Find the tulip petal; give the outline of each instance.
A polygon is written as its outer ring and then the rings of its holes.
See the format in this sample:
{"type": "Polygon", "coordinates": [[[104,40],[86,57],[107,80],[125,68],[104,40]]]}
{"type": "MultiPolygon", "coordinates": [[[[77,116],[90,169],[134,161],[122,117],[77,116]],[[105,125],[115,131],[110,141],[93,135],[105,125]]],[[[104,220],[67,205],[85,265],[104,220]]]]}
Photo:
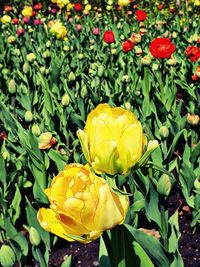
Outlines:
{"type": "Polygon", "coordinates": [[[56,212],[51,209],[40,208],[38,212],[37,217],[40,224],[44,229],[45,230],[54,234],[69,241],[74,241],[78,240],[78,236],[86,235],[89,234],[89,231],[81,225],[76,223],[70,218],[64,215],[56,213],[56,212]],[[75,239],[69,237],[72,236],[77,236],[77,238],[75,239]]]}
{"type": "Polygon", "coordinates": [[[107,184],[103,186],[99,189],[100,194],[98,206],[95,213],[94,222],[96,227],[95,229],[103,230],[112,228],[118,224],[122,223],[125,217],[125,215],[129,205],[127,201],[124,201],[123,204],[124,205],[122,208],[122,203],[117,203],[115,202],[116,198],[115,194],[113,194],[110,190],[108,185],[107,184]],[[119,204],[121,205],[116,205],[119,204]]]}
{"type": "Polygon", "coordinates": [[[143,137],[142,128],[140,124],[133,124],[128,128],[126,129],[121,137],[120,141],[118,145],[119,157],[118,164],[120,170],[120,164],[123,171],[123,173],[125,173],[138,162],[142,155],[143,145],[143,137]]]}

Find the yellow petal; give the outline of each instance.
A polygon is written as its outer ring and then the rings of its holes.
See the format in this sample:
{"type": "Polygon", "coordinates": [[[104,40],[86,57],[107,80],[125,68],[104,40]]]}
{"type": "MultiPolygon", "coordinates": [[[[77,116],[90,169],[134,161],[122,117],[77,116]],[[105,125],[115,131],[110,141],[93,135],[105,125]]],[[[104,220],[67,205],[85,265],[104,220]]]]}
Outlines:
{"type": "Polygon", "coordinates": [[[44,229],[45,230],[54,234],[69,241],[74,241],[78,239],[71,238],[70,236],[81,236],[85,234],[89,234],[89,231],[81,225],[78,224],[70,218],[64,215],[60,214],[60,215],[56,213],[56,212],[50,209],[41,208],[38,212],[37,217],[40,224],[44,229]]]}

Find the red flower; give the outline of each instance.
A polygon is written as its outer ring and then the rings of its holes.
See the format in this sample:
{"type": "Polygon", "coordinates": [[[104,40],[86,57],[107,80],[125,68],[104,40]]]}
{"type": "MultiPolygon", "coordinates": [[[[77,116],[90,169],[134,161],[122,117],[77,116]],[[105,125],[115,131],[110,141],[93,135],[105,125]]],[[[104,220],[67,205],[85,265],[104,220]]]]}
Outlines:
{"type": "Polygon", "coordinates": [[[136,13],[136,20],[138,21],[142,21],[146,20],[147,16],[146,12],[142,10],[137,10],[136,13]]]}
{"type": "Polygon", "coordinates": [[[17,32],[18,37],[24,35],[25,31],[23,28],[19,28],[17,29],[16,30],[16,34],[17,32]]]}
{"type": "Polygon", "coordinates": [[[75,5],[74,3],[74,10],[77,11],[81,11],[83,9],[81,4],[80,3],[76,3],[75,5]]]}
{"type": "Polygon", "coordinates": [[[169,38],[163,38],[159,37],[155,39],[151,42],[151,43],[149,48],[151,53],[154,57],[159,59],[162,58],[170,58],[173,53],[174,53],[175,49],[176,49],[174,44],[172,43],[171,42],[169,38]]]}
{"type": "Polygon", "coordinates": [[[127,53],[127,52],[131,51],[134,47],[134,45],[132,41],[128,39],[126,40],[122,43],[122,48],[123,52],[127,53]]]}
{"type": "Polygon", "coordinates": [[[13,18],[12,20],[12,24],[17,25],[15,24],[19,24],[19,19],[17,18],[13,18]]]}
{"type": "Polygon", "coordinates": [[[103,39],[105,43],[110,44],[114,42],[115,40],[114,32],[110,30],[109,30],[105,32],[104,31],[103,39]]]}
{"type": "Polygon", "coordinates": [[[8,12],[12,11],[12,7],[9,5],[5,5],[4,7],[4,11],[8,12]]]}
{"type": "Polygon", "coordinates": [[[158,10],[160,10],[160,12],[163,8],[163,4],[159,4],[158,6],[158,10]]]}
{"type": "Polygon", "coordinates": [[[42,9],[42,4],[40,3],[36,4],[33,6],[34,11],[35,10],[38,11],[42,9]]]}
{"type": "Polygon", "coordinates": [[[190,61],[195,62],[200,58],[200,48],[199,48],[196,46],[188,46],[185,52],[187,56],[190,61]]]}

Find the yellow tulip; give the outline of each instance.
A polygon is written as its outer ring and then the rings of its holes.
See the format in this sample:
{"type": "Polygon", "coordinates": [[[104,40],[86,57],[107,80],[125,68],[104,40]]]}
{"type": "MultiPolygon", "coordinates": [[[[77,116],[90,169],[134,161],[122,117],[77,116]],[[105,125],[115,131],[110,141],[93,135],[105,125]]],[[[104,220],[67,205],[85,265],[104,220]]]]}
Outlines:
{"type": "Polygon", "coordinates": [[[4,24],[12,22],[11,21],[11,17],[8,15],[3,15],[5,16],[1,17],[1,22],[4,24]]]}
{"type": "Polygon", "coordinates": [[[104,230],[110,229],[123,222],[127,213],[129,205],[129,201],[127,196],[117,195],[111,191],[107,183],[104,179],[97,176],[91,172],[88,164],[85,166],[75,163],[66,166],[53,180],[49,188],[44,191],[50,202],[50,208],[43,208],[39,209],[37,217],[40,224],[45,230],[69,241],[79,241],[83,243],[88,243],[98,238],[102,234],[104,230]]]}
{"type": "Polygon", "coordinates": [[[118,107],[111,108],[108,104],[100,104],[89,114],[86,123],[84,130],[78,130],[77,133],[79,139],[86,159],[92,166],[97,173],[100,173],[104,172],[113,175],[119,173],[126,174],[140,159],[143,154],[144,146],[146,142],[142,127],[140,123],[132,112],[118,107]]]}
{"type": "Polygon", "coordinates": [[[21,13],[23,13],[21,14],[25,17],[31,17],[32,15],[33,10],[31,6],[25,6],[21,13]]]}
{"type": "Polygon", "coordinates": [[[130,2],[129,0],[118,0],[118,5],[122,7],[127,6],[131,3],[130,2]]]}

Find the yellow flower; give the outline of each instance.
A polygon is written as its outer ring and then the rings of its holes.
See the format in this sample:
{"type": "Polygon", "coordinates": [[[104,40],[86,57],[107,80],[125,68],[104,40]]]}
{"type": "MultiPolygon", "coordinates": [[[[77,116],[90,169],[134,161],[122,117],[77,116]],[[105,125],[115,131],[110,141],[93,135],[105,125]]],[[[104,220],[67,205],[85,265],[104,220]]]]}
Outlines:
{"type": "Polygon", "coordinates": [[[67,30],[65,26],[64,27],[60,21],[54,21],[54,22],[53,24],[53,20],[50,24],[49,22],[50,30],[50,32],[51,34],[56,36],[57,39],[63,39],[61,40],[65,39],[65,38],[67,34],[67,30]]]}
{"type": "Polygon", "coordinates": [[[90,4],[87,4],[85,7],[85,9],[86,11],[90,11],[92,7],[90,4]]]}
{"type": "Polygon", "coordinates": [[[92,166],[97,173],[104,172],[113,175],[119,173],[126,174],[140,159],[143,153],[144,144],[146,140],[143,134],[142,126],[135,116],[131,111],[122,109],[123,108],[117,107],[112,108],[107,104],[99,104],[88,116],[84,130],[78,130],[77,133],[79,139],[86,159],[92,166]]]}
{"type": "Polygon", "coordinates": [[[49,188],[44,191],[50,202],[50,208],[41,208],[38,212],[38,219],[40,224],[45,230],[65,239],[69,241],[79,241],[83,243],[88,243],[98,238],[104,230],[110,229],[123,222],[127,213],[129,205],[129,201],[127,196],[117,195],[111,191],[106,181],[92,173],[88,165],[84,166],[83,165],[74,163],[66,166],[53,180],[49,188]]]}
{"type": "Polygon", "coordinates": [[[200,0],[195,0],[194,3],[195,6],[200,6],[200,0]]]}
{"type": "Polygon", "coordinates": [[[127,6],[131,3],[130,2],[129,0],[118,0],[118,5],[122,7],[127,6]]]}
{"type": "Polygon", "coordinates": [[[21,13],[23,13],[21,14],[25,17],[31,17],[32,15],[33,10],[31,6],[25,6],[21,13]]]}
{"type": "Polygon", "coordinates": [[[4,24],[12,22],[11,21],[11,17],[8,15],[4,15],[1,19],[1,22],[4,24]]]}

